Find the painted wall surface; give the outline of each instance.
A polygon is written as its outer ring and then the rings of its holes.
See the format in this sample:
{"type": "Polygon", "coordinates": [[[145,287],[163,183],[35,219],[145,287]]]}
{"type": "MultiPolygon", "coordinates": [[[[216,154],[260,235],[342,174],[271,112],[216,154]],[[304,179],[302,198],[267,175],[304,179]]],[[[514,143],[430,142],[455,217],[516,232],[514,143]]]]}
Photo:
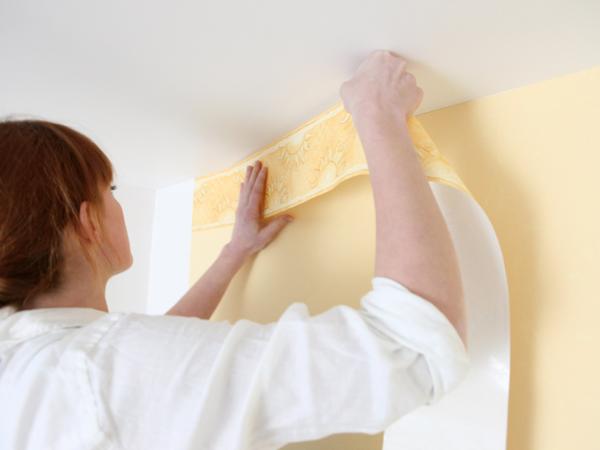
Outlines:
{"type": "Polygon", "coordinates": [[[477,199],[494,225],[504,255],[510,292],[511,356],[508,450],[561,450],[573,448],[595,450],[600,448],[597,426],[600,415],[600,361],[598,347],[600,335],[597,319],[600,314],[600,297],[597,286],[600,275],[600,221],[598,175],[600,160],[600,67],[590,69],[420,115],[419,119],[477,199]]]}
{"type": "MultiPolygon", "coordinates": [[[[276,241],[246,265],[243,284],[236,276],[211,319],[235,321],[247,318],[260,323],[275,322],[294,300],[304,303],[314,315],[339,305],[357,308],[362,297],[370,290],[375,258],[375,205],[365,153],[351,117],[339,102],[268,145],[257,150],[228,169],[197,178],[194,198],[192,260],[199,276],[214,262],[204,250],[209,247],[218,249],[227,242],[234,223],[242,183],[249,164],[259,158],[269,170],[265,188],[264,216],[270,218],[283,211],[292,211],[296,221],[276,241]]],[[[489,220],[416,118],[409,117],[408,128],[416,154],[446,221],[456,250],[465,292],[471,369],[463,383],[433,406],[418,408],[385,424],[372,425],[370,432],[357,429],[371,420],[365,415],[360,423],[335,424],[335,431],[312,433],[288,438],[294,444],[283,448],[291,450],[381,450],[384,430],[383,449],[406,448],[460,450],[501,450],[505,448],[509,381],[509,358],[508,291],[503,260],[498,242],[489,220]]],[[[334,386],[330,386],[330,395],[334,395],[334,386]]],[[[359,389],[360,379],[352,389],[359,389]]]]}
{"type": "MultiPolygon", "coordinates": [[[[600,114],[600,67],[575,73],[417,116],[437,145],[469,188],[492,222],[500,243],[505,261],[510,292],[511,362],[508,450],[547,450],[571,448],[598,449],[598,439],[594,430],[595,420],[600,413],[598,405],[600,366],[595,348],[600,339],[600,331],[593,322],[600,311],[594,282],[600,275],[596,259],[600,253],[600,241],[597,234],[600,224],[597,196],[598,189],[593,180],[599,162],[600,134],[596,122],[600,114]]],[[[220,249],[207,243],[201,250],[215,257],[220,249]]],[[[248,268],[244,268],[233,283],[244,283],[248,268]]],[[[200,275],[192,261],[190,283],[200,275]]]]}
{"type": "MultiPolygon", "coordinates": [[[[253,259],[232,282],[211,319],[234,321],[248,319],[261,323],[275,322],[293,301],[304,302],[313,316],[339,305],[357,308],[362,297],[370,290],[375,258],[375,209],[368,168],[363,148],[349,115],[339,103],[222,172],[199,177],[196,181],[193,218],[192,280],[204,273],[215,259],[206,249],[220,249],[228,240],[234,223],[240,189],[248,165],[258,158],[269,168],[264,206],[267,219],[283,211],[291,212],[296,219],[277,239],[253,259]]],[[[362,423],[336,424],[336,434],[320,432],[296,436],[293,444],[283,447],[290,450],[382,450],[391,450],[398,448],[433,450],[444,448],[448,450],[501,450],[505,448],[509,381],[509,362],[508,291],[502,255],[492,225],[417,119],[411,117],[408,126],[417,155],[446,221],[456,249],[464,285],[470,347],[471,369],[464,382],[435,405],[414,410],[388,425],[373,426],[369,436],[357,429],[371,419],[365,416],[362,423]]]]}

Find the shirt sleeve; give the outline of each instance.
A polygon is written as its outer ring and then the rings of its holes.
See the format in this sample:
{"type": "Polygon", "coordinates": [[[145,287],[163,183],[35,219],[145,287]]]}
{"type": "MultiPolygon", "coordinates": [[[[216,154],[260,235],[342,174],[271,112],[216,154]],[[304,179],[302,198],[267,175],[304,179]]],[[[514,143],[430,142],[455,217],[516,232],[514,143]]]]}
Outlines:
{"type": "Polygon", "coordinates": [[[126,448],[193,448],[233,450],[240,449],[277,449],[289,443],[318,439],[337,433],[375,433],[383,431],[399,418],[422,405],[435,403],[463,380],[469,367],[468,355],[460,337],[446,317],[432,304],[387,277],[373,277],[371,290],[362,297],[360,309],[339,305],[312,317],[305,303],[292,303],[275,323],[261,324],[244,319],[231,323],[172,316],[155,316],[132,313],[123,314],[97,343],[89,355],[92,381],[107,424],[113,424],[120,445],[126,448]]]}

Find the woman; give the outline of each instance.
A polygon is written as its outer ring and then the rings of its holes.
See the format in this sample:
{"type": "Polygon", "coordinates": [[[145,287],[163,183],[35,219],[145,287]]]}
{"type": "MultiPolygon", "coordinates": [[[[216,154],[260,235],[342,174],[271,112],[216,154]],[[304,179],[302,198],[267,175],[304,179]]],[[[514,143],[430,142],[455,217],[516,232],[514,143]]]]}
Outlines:
{"type": "MultiPolygon", "coordinates": [[[[435,403],[463,380],[469,365],[459,299],[444,303],[424,299],[394,279],[401,277],[398,248],[388,245],[402,223],[379,228],[385,222],[378,216],[378,256],[373,287],[361,300],[360,310],[341,305],[311,317],[305,304],[293,303],[276,322],[265,325],[246,320],[215,322],[207,321],[232,277],[247,257],[268,245],[285,225],[285,215],[264,224],[261,218],[266,170],[258,163],[247,168],[231,240],[219,260],[195,287],[213,299],[200,307],[184,297],[166,316],[109,311],[104,292],[108,278],[131,267],[132,260],[122,208],[112,194],[113,168],[104,153],[87,137],[66,126],[46,121],[24,120],[0,122],[0,308],[0,449],[277,449],[288,443],[317,439],[336,433],[378,433],[420,405],[435,403]]],[[[381,123],[392,123],[415,110],[422,95],[410,77],[403,75],[404,62],[395,54],[374,51],[341,91],[347,110],[354,115],[369,161],[377,208],[392,209],[416,230],[407,215],[416,201],[431,214],[414,214],[422,227],[431,227],[429,248],[450,248],[431,194],[423,188],[424,178],[414,178],[416,187],[384,194],[380,186],[398,187],[397,180],[410,178],[400,171],[418,168],[409,150],[395,166],[381,154],[374,156],[375,146],[408,147],[407,135],[381,129],[381,123]],[[374,87],[400,100],[383,108],[365,100],[374,87]],[[387,176],[379,163],[393,168],[387,176]]],[[[414,240],[406,235],[406,253],[414,240]]]]}

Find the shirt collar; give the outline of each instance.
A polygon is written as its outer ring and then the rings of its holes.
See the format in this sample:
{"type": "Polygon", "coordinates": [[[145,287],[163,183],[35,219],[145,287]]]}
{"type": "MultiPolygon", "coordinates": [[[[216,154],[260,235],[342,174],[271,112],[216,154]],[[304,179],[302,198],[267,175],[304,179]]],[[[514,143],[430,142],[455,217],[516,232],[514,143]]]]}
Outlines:
{"type": "Polygon", "coordinates": [[[30,310],[18,311],[15,306],[10,305],[0,308],[0,341],[9,340],[20,340],[30,338],[49,331],[66,328],[80,327],[97,319],[107,314],[107,312],[91,308],[75,307],[66,307],[38,308],[30,310]]]}

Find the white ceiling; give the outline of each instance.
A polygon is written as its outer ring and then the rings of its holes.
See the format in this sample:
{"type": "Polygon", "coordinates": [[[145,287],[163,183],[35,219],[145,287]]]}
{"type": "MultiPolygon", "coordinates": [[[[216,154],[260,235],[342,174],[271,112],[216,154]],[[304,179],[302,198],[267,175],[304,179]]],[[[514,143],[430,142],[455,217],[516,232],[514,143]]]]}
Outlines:
{"type": "Polygon", "coordinates": [[[600,4],[599,0],[491,1],[469,0],[369,1],[342,0],[293,2],[278,0],[256,1],[206,1],[106,0],[99,2],[76,0],[0,0],[0,115],[31,116],[66,123],[92,137],[110,157],[117,168],[117,181],[155,189],[227,167],[339,101],[339,87],[374,48],[390,49],[409,59],[408,67],[426,94],[416,114],[592,67],[600,63],[600,4]]]}

